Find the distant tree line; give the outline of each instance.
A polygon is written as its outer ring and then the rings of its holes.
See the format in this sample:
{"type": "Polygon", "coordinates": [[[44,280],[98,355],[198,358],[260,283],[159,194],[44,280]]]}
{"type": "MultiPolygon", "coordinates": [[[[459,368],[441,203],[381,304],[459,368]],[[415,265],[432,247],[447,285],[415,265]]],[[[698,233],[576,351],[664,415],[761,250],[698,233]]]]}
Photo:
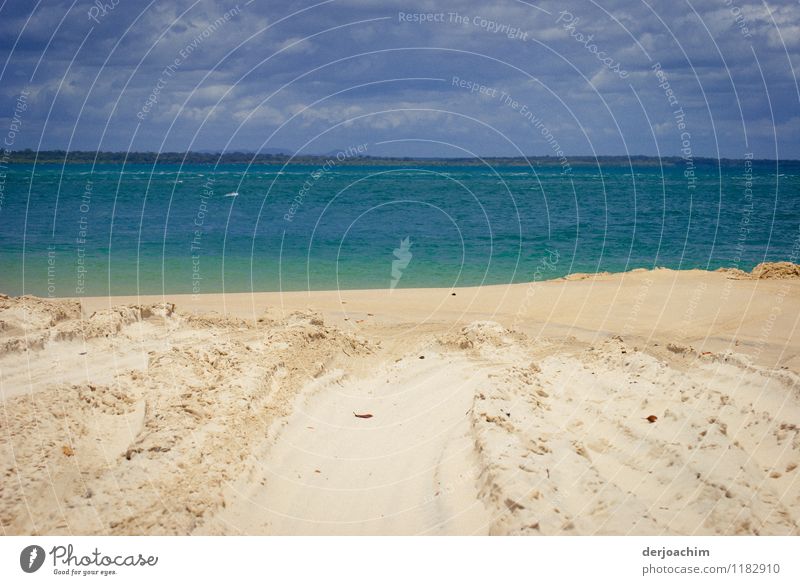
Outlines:
{"type": "MultiPolygon", "coordinates": [[[[195,152],[147,152],[73,151],[56,150],[38,151],[27,149],[9,152],[9,163],[14,164],[204,164],[215,165],[220,164],[293,165],[316,165],[323,164],[336,155],[296,155],[268,153],[235,152],[217,153],[195,152]]],[[[418,164],[433,166],[447,165],[478,166],[487,163],[493,166],[560,166],[560,158],[551,156],[506,157],[466,158],[430,158],[355,156],[337,161],[337,165],[362,166],[366,165],[387,166],[418,164]]],[[[597,166],[672,167],[684,164],[682,157],[660,157],[638,156],[577,156],[568,158],[569,164],[578,167],[597,166]]],[[[742,160],[732,159],[694,158],[695,164],[728,166],[741,166],[742,160]]],[[[781,166],[800,166],[800,161],[780,161],[781,166]]],[[[754,163],[775,165],[776,161],[758,160],[754,163]]]]}

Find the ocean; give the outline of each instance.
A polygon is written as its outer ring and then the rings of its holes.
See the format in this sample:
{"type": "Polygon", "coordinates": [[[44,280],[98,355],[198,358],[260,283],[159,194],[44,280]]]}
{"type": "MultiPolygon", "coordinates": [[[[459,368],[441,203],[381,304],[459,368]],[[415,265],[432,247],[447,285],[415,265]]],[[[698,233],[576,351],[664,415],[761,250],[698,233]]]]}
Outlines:
{"type": "Polygon", "coordinates": [[[316,165],[81,165],[9,165],[0,178],[0,293],[60,297],[144,294],[469,286],[553,279],[573,272],[624,271],[636,268],[711,269],[728,266],[748,270],[762,261],[798,260],[800,217],[800,162],[739,161],[639,166],[608,164],[589,166],[492,167],[409,162],[407,166],[344,165],[335,159],[316,165]]]}

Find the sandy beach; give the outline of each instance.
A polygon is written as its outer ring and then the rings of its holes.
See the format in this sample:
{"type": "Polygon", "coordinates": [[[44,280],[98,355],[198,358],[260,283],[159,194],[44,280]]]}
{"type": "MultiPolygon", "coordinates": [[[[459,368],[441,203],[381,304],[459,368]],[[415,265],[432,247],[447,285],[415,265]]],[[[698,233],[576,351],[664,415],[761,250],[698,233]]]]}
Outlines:
{"type": "Polygon", "coordinates": [[[800,531],[800,333],[800,279],[795,264],[760,266],[753,273],[657,270],[569,277],[540,283],[453,289],[414,289],[62,299],[0,297],[0,471],[0,525],[4,534],[279,534],[794,535],[800,531]]]}

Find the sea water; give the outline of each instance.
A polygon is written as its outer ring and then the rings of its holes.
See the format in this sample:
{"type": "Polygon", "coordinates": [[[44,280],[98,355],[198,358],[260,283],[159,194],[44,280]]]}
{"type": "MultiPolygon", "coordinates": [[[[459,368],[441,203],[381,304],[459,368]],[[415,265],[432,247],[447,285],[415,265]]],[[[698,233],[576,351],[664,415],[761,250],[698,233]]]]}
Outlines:
{"type": "Polygon", "coordinates": [[[4,174],[0,214],[0,293],[59,297],[101,295],[468,286],[545,280],[576,272],[621,271],[662,266],[677,269],[732,267],[748,270],[761,261],[797,260],[800,239],[800,164],[753,161],[694,164],[690,174],[681,162],[576,166],[500,167],[410,162],[406,165],[343,165],[334,160],[316,165],[11,165],[4,174]]]}

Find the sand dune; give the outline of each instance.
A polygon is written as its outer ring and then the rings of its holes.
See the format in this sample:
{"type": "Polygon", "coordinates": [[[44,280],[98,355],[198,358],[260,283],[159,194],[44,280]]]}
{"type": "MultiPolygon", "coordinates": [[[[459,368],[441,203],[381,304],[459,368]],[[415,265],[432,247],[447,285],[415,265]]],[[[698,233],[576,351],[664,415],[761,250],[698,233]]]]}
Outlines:
{"type": "Polygon", "coordinates": [[[25,297],[0,299],[0,471],[0,527],[8,534],[797,534],[800,520],[800,404],[799,351],[800,283],[786,267],[762,267],[756,275],[658,270],[480,289],[367,291],[148,298],[48,300],[25,297]]]}

